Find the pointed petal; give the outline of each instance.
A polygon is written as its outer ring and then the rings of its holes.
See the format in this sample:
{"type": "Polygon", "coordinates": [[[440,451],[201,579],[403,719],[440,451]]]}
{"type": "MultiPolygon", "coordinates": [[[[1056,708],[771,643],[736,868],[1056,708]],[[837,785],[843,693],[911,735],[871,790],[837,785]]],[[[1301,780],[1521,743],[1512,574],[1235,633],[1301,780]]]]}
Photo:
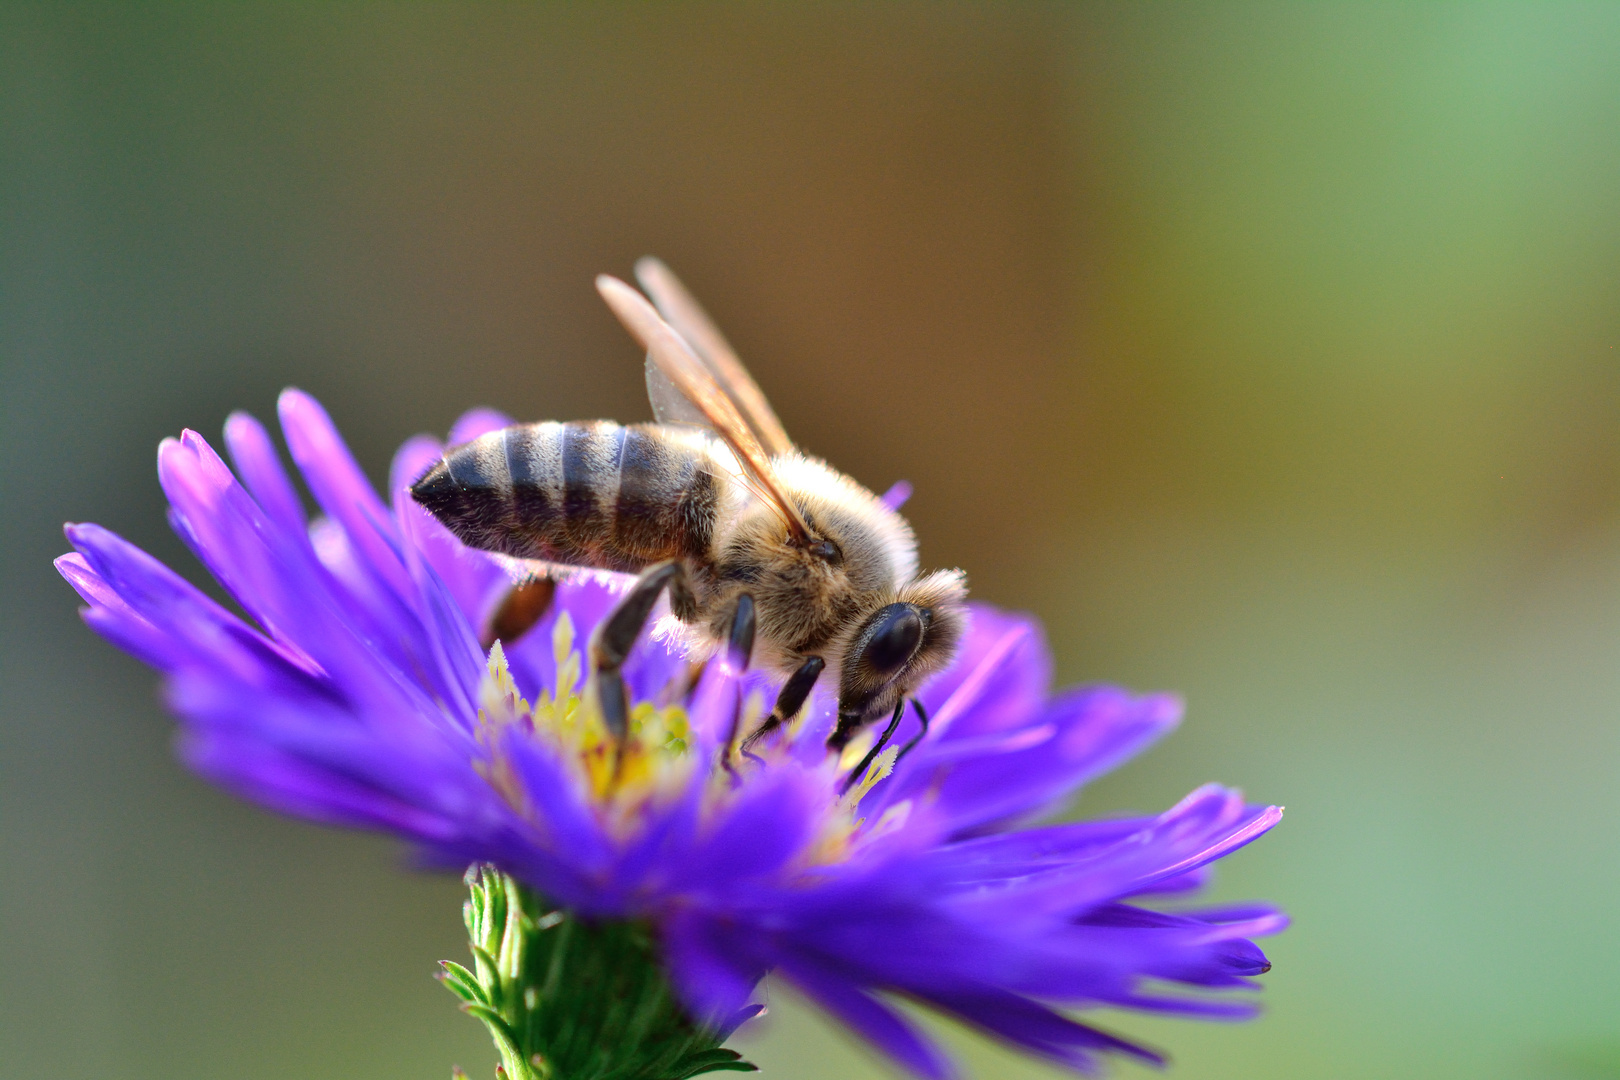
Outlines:
{"type": "Polygon", "coordinates": [[[765,971],[763,966],[746,961],[746,952],[738,950],[704,915],[692,910],[681,910],[667,919],[664,928],[665,956],[675,988],[690,1011],[704,1022],[712,1024],[729,1020],[746,1007],[765,971]]]}
{"type": "Polygon", "coordinates": [[[781,969],[784,975],[821,1007],[913,1074],[926,1080],[950,1080],[956,1075],[953,1065],[933,1043],[889,1007],[858,987],[802,958],[793,958],[783,962],[781,969]]]}
{"type": "Polygon", "coordinates": [[[323,407],[311,397],[291,387],[280,395],[278,410],[288,447],[310,490],[328,516],[340,523],[368,569],[398,594],[407,595],[409,585],[399,553],[400,538],[385,505],[365,477],[323,407]]]}
{"type": "Polygon", "coordinates": [[[1098,1053],[1123,1054],[1152,1065],[1165,1065],[1166,1059],[1156,1052],[1063,1016],[1044,1006],[1023,997],[988,987],[928,994],[927,999],[953,1014],[1001,1039],[1067,1066],[1090,1074],[1099,1068],[1098,1053]]]}
{"type": "Polygon", "coordinates": [[[256,419],[244,412],[233,412],[227,420],[224,431],[225,441],[233,462],[246,487],[267,515],[291,534],[301,534],[307,526],[302,504],[281,462],[279,456],[267,431],[256,419]]]}
{"type": "Polygon", "coordinates": [[[923,784],[938,793],[939,805],[955,830],[970,830],[1052,809],[1083,785],[1128,760],[1178,726],[1182,710],[1180,699],[1170,695],[1136,696],[1114,688],[1104,687],[1067,693],[1038,715],[1038,722],[1027,727],[969,738],[959,736],[919,745],[910,762],[909,783],[902,780],[884,797],[890,801],[910,796],[923,784]]]}
{"type": "Polygon", "coordinates": [[[709,892],[726,892],[739,880],[763,877],[786,865],[805,845],[819,820],[826,793],[824,786],[808,783],[805,775],[785,767],[767,771],[743,787],[726,811],[723,819],[685,853],[669,884],[673,889],[702,895],[709,892]]]}

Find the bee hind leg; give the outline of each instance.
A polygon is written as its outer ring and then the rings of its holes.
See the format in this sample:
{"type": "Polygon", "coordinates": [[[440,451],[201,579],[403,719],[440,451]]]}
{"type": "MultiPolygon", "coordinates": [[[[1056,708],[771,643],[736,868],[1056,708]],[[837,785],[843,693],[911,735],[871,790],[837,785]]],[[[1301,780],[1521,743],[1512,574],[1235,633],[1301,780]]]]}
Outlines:
{"type": "Polygon", "coordinates": [[[522,582],[511,589],[496,608],[480,635],[480,645],[487,653],[497,640],[509,645],[533,628],[548,613],[554,597],[556,584],[549,576],[537,575],[522,582]]]}
{"type": "Polygon", "coordinates": [[[621,747],[628,733],[629,709],[628,692],[621,674],[622,667],[630,651],[645,625],[660,594],[666,586],[670,589],[674,603],[691,597],[684,566],[678,562],[665,562],[652,567],[642,573],[635,584],[597,629],[592,641],[591,654],[600,705],[606,727],[621,747]]]}

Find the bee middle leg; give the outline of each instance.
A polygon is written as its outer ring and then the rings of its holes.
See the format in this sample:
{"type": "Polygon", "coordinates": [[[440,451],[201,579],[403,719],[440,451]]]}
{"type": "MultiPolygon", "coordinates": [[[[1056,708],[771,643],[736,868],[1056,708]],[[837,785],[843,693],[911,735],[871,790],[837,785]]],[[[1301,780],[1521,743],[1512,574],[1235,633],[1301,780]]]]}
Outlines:
{"type": "MultiPolygon", "coordinates": [[[[727,645],[728,660],[738,672],[746,671],[751,657],[755,634],[755,606],[752,597],[745,593],[739,596],[731,619],[727,645]]],[[[722,765],[735,779],[737,775],[732,760],[737,741],[741,713],[740,709],[734,712],[720,761],[722,765]]]]}

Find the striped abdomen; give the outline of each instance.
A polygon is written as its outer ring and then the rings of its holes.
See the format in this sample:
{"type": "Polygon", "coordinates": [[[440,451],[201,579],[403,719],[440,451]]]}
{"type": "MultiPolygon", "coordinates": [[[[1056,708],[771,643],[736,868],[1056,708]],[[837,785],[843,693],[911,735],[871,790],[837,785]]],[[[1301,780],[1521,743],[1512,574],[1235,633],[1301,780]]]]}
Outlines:
{"type": "Polygon", "coordinates": [[[653,424],[622,426],[607,420],[519,425],[492,432],[453,449],[411,487],[413,497],[469,546],[529,559],[632,573],[665,559],[702,555],[708,548],[728,478],[713,464],[705,437],[696,431],[653,424]]]}

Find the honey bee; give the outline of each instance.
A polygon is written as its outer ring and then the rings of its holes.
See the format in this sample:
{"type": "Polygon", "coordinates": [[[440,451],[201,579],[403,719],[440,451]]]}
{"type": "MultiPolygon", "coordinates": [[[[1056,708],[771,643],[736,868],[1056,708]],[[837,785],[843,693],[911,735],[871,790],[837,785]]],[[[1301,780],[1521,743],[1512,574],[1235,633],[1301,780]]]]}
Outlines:
{"type": "MultiPolygon", "coordinates": [[[[913,530],[901,516],[858,482],[794,448],[776,415],[723,336],[665,265],[649,257],[637,263],[637,278],[652,300],[612,276],[597,277],[598,292],[647,353],[645,373],[656,422],[623,425],[607,420],[519,424],[449,449],[411,488],[412,497],[469,546],[543,564],[634,573],[640,577],[593,636],[591,654],[604,720],[621,741],[628,727],[628,701],[619,669],[663,590],[699,656],[727,648],[735,664],[761,664],[787,677],[771,712],[740,746],[744,750],[797,714],[824,669],[836,672],[838,718],[827,745],[841,752],[858,730],[887,714],[890,723],[866,756],[869,762],[897,728],[912,690],[951,661],[964,628],[965,579],[956,569],[919,576],[913,530]]],[[[498,611],[485,637],[511,639],[539,619],[550,599],[551,581],[542,574],[516,589],[498,611]]],[[[923,733],[928,715],[913,701],[923,733]]]]}

